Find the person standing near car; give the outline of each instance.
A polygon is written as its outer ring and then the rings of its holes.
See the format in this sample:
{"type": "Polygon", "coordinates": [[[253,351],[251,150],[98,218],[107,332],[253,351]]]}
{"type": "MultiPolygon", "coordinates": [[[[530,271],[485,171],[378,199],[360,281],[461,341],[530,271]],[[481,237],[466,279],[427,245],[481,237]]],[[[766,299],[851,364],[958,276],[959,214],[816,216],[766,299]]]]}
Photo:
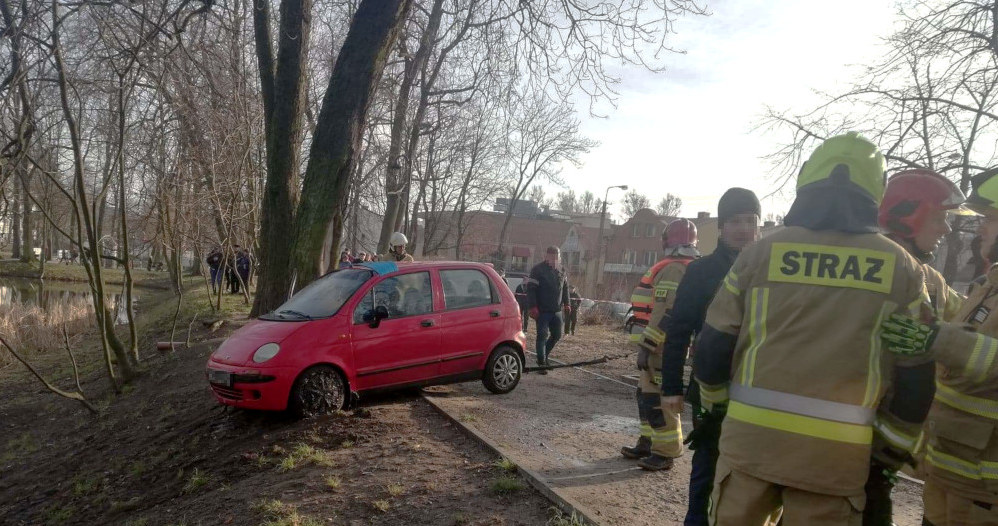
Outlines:
{"type": "MultiPolygon", "coordinates": [[[[564,323],[563,312],[567,314],[571,312],[568,283],[564,273],[559,270],[560,249],[556,246],[549,246],[546,250],[545,259],[532,268],[528,279],[527,300],[530,317],[535,318],[537,325],[537,331],[535,351],[538,366],[548,365],[548,357],[561,336],[564,323]]],[[[542,370],[542,374],[547,372],[542,370]]]]}
{"type": "Polygon", "coordinates": [[[527,290],[529,286],[528,279],[526,278],[520,281],[522,282],[515,288],[515,297],[519,307],[522,323],[522,331],[527,332],[529,318],[529,312],[527,296],[527,290]]]}
{"type": "MultiPolygon", "coordinates": [[[[666,410],[680,415],[683,409],[683,372],[688,350],[695,334],[700,332],[706,316],[707,308],[741,249],[758,239],[761,206],[755,194],[749,190],[741,188],[731,188],[724,193],[718,202],[718,229],[720,237],[713,253],[690,263],[677,287],[674,305],[670,314],[662,318],[658,326],[667,336],[664,347],[662,361],[662,406],[666,410]]],[[[704,526],[708,524],[708,510],[718,452],[719,422],[715,428],[708,424],[704,427],[700,411],[699,390],[692,381],[690,395],[694,419],[694,431],[687,441],[694,452],[689,487],[689,506],[684,522],[684,526],[704,526]]]]}
{"type": "Polygon", "coordinates": [[[576,330],[577,320],[579,307],[581,306],[582,299],[577,291],[575,286],[571,284],[569,296],[571,308],[566,321],[566,326],[565,333],[574,335],[576,330]]]}

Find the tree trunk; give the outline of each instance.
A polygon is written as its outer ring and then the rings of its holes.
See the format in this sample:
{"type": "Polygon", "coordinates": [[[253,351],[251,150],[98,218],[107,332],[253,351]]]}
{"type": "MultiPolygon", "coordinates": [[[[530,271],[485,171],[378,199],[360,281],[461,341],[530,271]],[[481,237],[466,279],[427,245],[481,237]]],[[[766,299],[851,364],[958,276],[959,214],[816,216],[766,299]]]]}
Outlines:
{"type": "Polygon", "coordinates": [[[28,262],[34,260],[34,243],[32,237],[32,205],[30,197],[30,191],[27,173],[22,170],[20,179],[22,193],[21,206],[21,249],[21,261],[28,262]]]}
{"type": "MultiPolygon", "coordinates": [[[[402,174],[403,165],[401,158],[401,152],[408,120],[408,111],[412,88],[418,75],[427,61],[439,28],[443,12],[443,0],[434,0],[425,30],[421,36],[419,47],[414,55],[406,60],[402,79],[396,101],[390,137],[386,175],[386,183],[385,188],[387,196],[385,213],[377,248],[379,253],[387,252],[389,239],[392,233],[398,230],[402,200],[402,192],[408,179],[408,173],[402,174]]],[[[411,123],[411,127],[419,127],[419,121],[415,120],[411,123]]],[[[405,159],[405,166],[411,169],[411,160],[405,159]]]]}
{"type": "Polygon", "coordinates": [[[316,278],[320,272],[322,245],[331,220],[336,225],[331,246],[339,246],[349,180],[354,171],[355,156],[361,146],[368,106],[384,68],[388,55],[411,4],[411,0],[363,0],[359,6],[337,60],[320,110],[314,135],[301,200],[295,222],[292,252],[292,270],[297,273],[297,287],[301,288],[316,278]]]}
{"type": "Polygon", "coordinates": [[[260,269],[257,290],[251,315],[256,316],[271,311],[285,301],[294,274],[289,273],[291,241],[288,231],[293,225],[294,194],[297,187],[303,112],[305,107],[306,69],[312,0],[281,0],[277,66],[272,59],[268,0],[258,0],[254,12],[255,39],[264,105],[267,160],[267,178],[262,200],[259,259],[260,269]]]}

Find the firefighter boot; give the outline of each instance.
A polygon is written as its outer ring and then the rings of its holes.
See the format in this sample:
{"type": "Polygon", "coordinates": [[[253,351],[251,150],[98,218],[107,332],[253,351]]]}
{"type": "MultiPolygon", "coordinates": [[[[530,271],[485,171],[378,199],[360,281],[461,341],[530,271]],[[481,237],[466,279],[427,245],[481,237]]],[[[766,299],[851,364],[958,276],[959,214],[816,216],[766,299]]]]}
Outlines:
{"type": "Polygon", "coordinates": [[[651,454],[650,447],[651,449],[651,442],[650,437],[640,436],[636,446],[632,447],[621,447],[621,454],[625,457],[631,459],[641,459],[651,454]]]}
{"type": "Polygon", "coordinates": [[[673,466],[673,458],[667,457],[652,453],[648,456],[640,460],[638,464],[642,469],[651,471],[668,470],[673,466]]]}

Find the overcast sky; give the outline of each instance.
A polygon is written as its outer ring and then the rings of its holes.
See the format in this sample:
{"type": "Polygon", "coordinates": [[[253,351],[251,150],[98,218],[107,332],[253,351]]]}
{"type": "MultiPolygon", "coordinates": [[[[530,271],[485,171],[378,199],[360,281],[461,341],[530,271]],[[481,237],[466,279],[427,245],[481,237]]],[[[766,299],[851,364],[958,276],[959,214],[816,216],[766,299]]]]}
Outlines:
{"type": "MultiPolygon", "coordinates": [[[[627,184],[648,196],[653,206],[667,193],[677,194],[683,200],[682,216],[695,216],[699,210],[716,214],[716,201],[727,187],[744,186],[762,196],[775,190],[775,174],[763,156],[775,150],[786,137],[752,132],[767,104],[777,108],[809,109],[818,100],[812,90],[834,91],[847,85],[859,66],[876,61],[884,50],[879,40],[891,33],[899,18],[892,0],[842,0],[835,2],[806,2],[798,0],[713,0],[708,5],[713,16],[679,19],[669,44],[687,50],[687,54],[669,56],[667,72],[654,74],[634,68],[625,71],[616,107],[607,118],[591,118],[582,107],[583,133],[601,144],[585,157],[583,168],[566,167],[561,175],[577,194],[589,189],[601,199],[608,184],[627,184]]],[[[793,195],[789,193],[763,200],[763,213],[785,214],[793,195]]],[[[623,192],[611,190],[610,203],[618,205],[623,192]]],[[[563,188],[546,184],[546,193],[552,197],[563,188]]],[[[619,207],[614,206],[615,219],[622,219],[619,207]]]]}

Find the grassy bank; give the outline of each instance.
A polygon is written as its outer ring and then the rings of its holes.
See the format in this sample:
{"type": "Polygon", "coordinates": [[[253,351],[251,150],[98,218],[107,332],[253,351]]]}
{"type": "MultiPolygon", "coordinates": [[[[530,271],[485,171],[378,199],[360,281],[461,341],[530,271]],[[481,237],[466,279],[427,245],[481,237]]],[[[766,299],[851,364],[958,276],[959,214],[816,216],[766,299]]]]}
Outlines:
{"type": "MultiPolygon", "coordinates": [[[[50,262],[45,264],[44,279],[51,280],[74,282],[88,282],[86,271],[82,265],[76,264],[65,264],[50,262]]],[[[28,263],[17,260],[0,260],[0,276],[19,277],[36,279],[41,277],[37,261],[28,263]]],[[[149,271],[136,268],[131,271],[135,286],[169,289],[169,274],[165,272],[149,271]]],[[[102,272],[108,285],[120,285],[124,283],[124,270],[119,268],[103,268],[102,272]]]]}

